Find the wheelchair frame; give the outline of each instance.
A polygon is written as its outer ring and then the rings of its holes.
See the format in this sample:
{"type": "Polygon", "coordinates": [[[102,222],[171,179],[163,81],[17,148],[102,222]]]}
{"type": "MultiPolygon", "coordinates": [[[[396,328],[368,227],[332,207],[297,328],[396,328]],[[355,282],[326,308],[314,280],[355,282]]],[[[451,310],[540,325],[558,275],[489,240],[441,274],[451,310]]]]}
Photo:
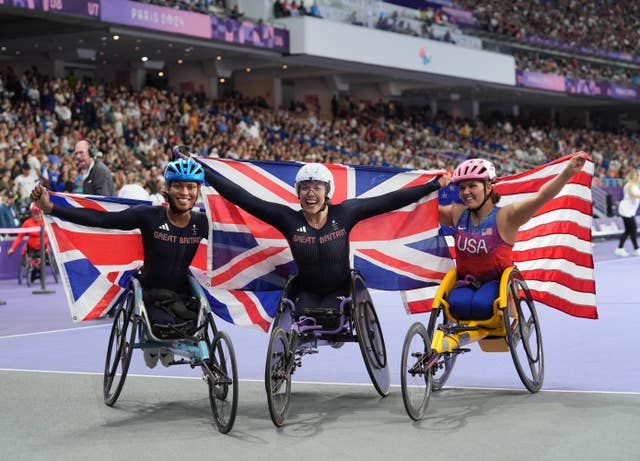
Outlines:
{"type": "Polygon", "coordinates": [[[458,355],[470,351],[466,346],[476,341],[484,352],[510,352],[517,372],[524,386],[532,393],[539,391],[542,385],[544,376],[544,358],[540,326],[532,297],[525,281],[515,266],[510,266],[502,272],[499,287],[499,296],[494,300],[492,317],[484,320],[467,320],[454,318],[446,298],[454,288],[457,280],[456,270],[452,268],[442,281],[435,297],[427,326],[419,322],[414,323],[407,332],[403,346],[401,362],[401,383],[404,406],[409,416],[416,421],[423,418],[432,392],[440,390],[450,376],[458,355]]]}
{"type": "Polygon", "coordinates": [[[378,394],[383,397],[389,394],[390,376],[384,339],[378,318],[367,288],[359,273],[352,271],[350,287],[350,295],[341,302],[338,316],[338,326],[334,328],[326,328],[318,322],[316,318],[308,315],[301,315],[296,318],[295,305],[288,296],[294,288],[297,280],[295,276],[288,281],[283,291],[271,332],[265,369],[265,387],[271,419],[277,427],[283,426],[287,417],[290,401],[292,375],[298,367],[302,366],[302,356],[317,353],[319,346],[329,345],[339,347],[346,342],[358,342],[370,378],[378,394]]]}
{"type": "Polygon", "coordinates": [[[159,338],[153,333],[142,297],[142,289],[139,281],[135,276],[130,279],[130,285],[113,314],[114,318],[107,351],[103,380],[103,390],[105,405],[113,406],[121,393],[126,377],[134,349],[158,348],[158,353],[171,353],[184,358],[172,361],[169,365],[187,364],[193,368],[200,366],[203,373],[203,378],[208,385],[210,405],[218,430],[222,433],[228,433],[233,426],[237,410],[238,382],[235,352],[229,336],[224,332],[217,329],[211,309],[202,289],[192,277],[188,278],[193,292],[200,302],[200,310],[197,327],[193,335],[166,339],[159,338]]]}
{"type": "MultiPolygon", "coordinates": [[[[42,260],[40,256],[34,257],[30,256],[25,244],[21,253],[21,258],[18,269],[18,284],[21,285],[24,279],[26,286],[31,286],[37,278],[40,278],[43,271],[40,266],[42,260]],[[32,278],[32,274],[37,274],[37,277],[32,278]]],[[[57,266],[51,252],[48,250],[45,254],[45,268],[44,272],[46,276],[46,265],[50,266],[52,275],[55,283],[58,283],[59,279],[57,266]]]]}

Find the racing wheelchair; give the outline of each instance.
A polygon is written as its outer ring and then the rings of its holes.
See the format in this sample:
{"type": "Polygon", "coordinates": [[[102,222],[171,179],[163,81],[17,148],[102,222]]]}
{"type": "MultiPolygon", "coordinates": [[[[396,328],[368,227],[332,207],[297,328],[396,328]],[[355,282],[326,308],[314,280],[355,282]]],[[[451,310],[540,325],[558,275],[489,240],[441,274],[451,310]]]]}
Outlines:
{"type": "Polygon", "coordinates": [[[460,354],[470,351],[466,346],[476,341],[484,352],[510,352],[518,375],[526,388],[532,393],[539,391],[543,383],[544,371],[544,359],[540,326],[532,297],[525,281],[515,266],[511,266],[503,271],[499,283],[499,294],[492,306],[493,314],[487,319],[477,320],[457,319],[447,299],[457,282],[456,269],[449,271],[441,283],[436,294],[427,326],[419,322],[411,325],[404,340],[401,362],[401,384],[404,406],[410,418],[417,421],[423,418],[429,402],[431,391],[439,391],[446,383],[460,354]]]}
{"type": "Polygon", "coordinates": [[[121,302],[115,310],[106,358],[103,381],[103,392],[105,404],[111,406],[115,404],[123,388],[134,349],[158,349],[158,354],[172,354],[183,358],[172,361],[167,366],[185,364],[194,368],[198,366],[202,369],[204,381],[208,384],[210,405],[219,432],[226,433],[231,430],[236,417],[238,393],[238,381],[235,354],[231,341],[226,333],[217,329],[211,309],[201,288],[190,276],[190,283],[195,298],[199,301],[200,307],[197,323],[191,322],[173,325],[151,325],[142,297],[142,289],[139,281],[135,276],[130,279],[130,285],[121,302]]]}
{"type": "MultiPolygon", "coordinates": [[[[18,269],[18,282],[21,286],[23,282],[28,286],[30,286],[41,277],[41,262],[40,251],[33,251],[24,244],[21,254],[21,258],[18,269]]],[[[45,252],[45,264],[49,266],[55,283],[58,283],[59,276],[57,266],[49,247],[45,252]]],[[[46,274],[46,266],[45,267],[45,276],[46,274]]]]}
{"type": "Polygon", "coordinates": [[[294,301],[298,280],[296,276],[289,280],[283,291],[271,332],[265,370],[265,385],[269,410],[272,421],[278,427],[283,426],[287,417],[290,401],[292,376],[297,368],[302,366],[302,359],[305,355],[317,353],[319,346],[329,345],[336,348],[347,342],[358,342],[368,374],[378,394],[383,397],[389,394],[390,376],[385,345],[381,327],[370,296],[363,279],[357,272],[353,271],[347,296],[342,300],[339,309],[319,306],[315,307],[296,308],[294,301]]]}

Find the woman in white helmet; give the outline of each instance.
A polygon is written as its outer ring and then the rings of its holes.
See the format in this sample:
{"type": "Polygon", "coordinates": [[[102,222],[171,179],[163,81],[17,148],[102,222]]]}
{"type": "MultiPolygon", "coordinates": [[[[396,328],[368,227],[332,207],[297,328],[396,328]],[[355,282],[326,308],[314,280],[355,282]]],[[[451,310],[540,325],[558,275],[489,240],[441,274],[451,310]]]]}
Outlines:
{"type": "Polygon", "coordinates": [[[334,190],[334,179],[327,166],[317,163],[310,163],[302,166],[296,175],[295,186],[301,207],[299,211],[288,206],[263,200],[251,194],[230,180],[205,169],[205,178],[223,197],[279,230],[287,240],[298,269],[300,291],[296,302],[298,306],[339,307],[340,297],[345,295],[350,279],[349,250],[349,234],[354,225],[364,219],[403,207],[414,202],[448,184],[449,176],[438,177],[426,184],[403,189],[376,197],[350,199],[336,205],[331,204],[330,199],[334,190]]]}

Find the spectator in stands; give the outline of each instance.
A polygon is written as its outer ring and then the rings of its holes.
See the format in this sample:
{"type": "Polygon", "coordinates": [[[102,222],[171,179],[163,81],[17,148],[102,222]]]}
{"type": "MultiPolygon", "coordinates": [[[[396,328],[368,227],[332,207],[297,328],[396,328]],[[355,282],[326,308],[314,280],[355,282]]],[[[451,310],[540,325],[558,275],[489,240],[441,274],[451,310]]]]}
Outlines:
{"type": "Polygon", "coordinates": [[[14,228],[20,225],[18,211],[13,203],[13,200],[8,190],[0,190],[0,228],[14,228]]]}
{"type": "Polygon", "coordinates": [[[107,166],[101,161],[96,159],[97,151],[95,147],[87,140],[81,140],[76,143],[75,150],[75,156],[77,165],[85,171],[85,176],[83,181],[82,190],[83,194],[110,196],[114,196],[114,188],[113,177],[107,166]]]}
{"type": "Polygon", "coordinates": [[[120,198],[125,198],[139,200],[150,200],[149,194],[147,190],[141,185],[139,180],[135,171],[129,171],[126,176],[126,183],[122,186],[118,192],[117,196],[120,198]]]}
{"type": "Polygon", "coordinates": [[[317,0],[314,0],[313,3],[309,9],[309,15],[314,17],[321,18],[322,18],[317,2],[317,0]]]}
{"type": "Polygon", "coordinates": [[[239,7],[237,3],[236,3],[232,8],[229,13],[229,17],[235,20],[239,20],[245,15],[239,11],[239,7]]]}
{"type": "Polygon", "coordinates": [[[279,0],[275,0],[273,6],[273,16],[276,18],[281,18],[286,16],[287,15],[284,8],[283,3],[279,0]]]}
{"type": "Polygon", "coordinates": [[[630,255],[624,248],[624,244],[627,238],[630,239],[634,249],[634,254],[640,256],[640,251],[637,241],[637,229],[636,216],[638,208],[640,204],[640,178],[637,169],[633,168],[627,176],[627,181],[623,188],[623,199],[620,201],[618,210],[619,214],[622,218],[624,225],[624,231],[619,241],[618,247],[615,250],[615,255],[625,257],[630,255]]]}
{"type": "Polygon", "coordinates": [[[18,208],[26,207],[31,202],[29,197],[31,192],[38,182],[37,172],[33,171],[29,163],[23,162],[20,168],[21,173],[14,178],[14,186],[13,192],[17,197],[17,204],[18,208]]]}

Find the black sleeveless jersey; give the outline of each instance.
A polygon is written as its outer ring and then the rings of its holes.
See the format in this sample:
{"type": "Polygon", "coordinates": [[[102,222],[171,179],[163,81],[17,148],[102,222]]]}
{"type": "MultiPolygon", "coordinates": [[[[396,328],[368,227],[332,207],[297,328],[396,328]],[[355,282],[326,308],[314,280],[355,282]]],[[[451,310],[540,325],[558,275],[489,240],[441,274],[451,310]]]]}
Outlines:
{"type": "Polygon", "coordinates": [[[263,200],[251,194],[228,179],[205,169],[205,178],[223,197],[279,230],[288,241],[295,262],[298,268],[301,289],[321,295],[344,289],[350,277],[349,250],[349,234],[354,225],[364,219],[403,207],[418,200],[439,188],[439,184],[436,179],[426,184],[396,191],[375,197],[350,199],[336,205],[329,205],[327,223],[320,229],[316,230],[309,225],[304,216],[302,210],[297,211],[288,206],[263,200]]]}
{"type": "Polygon", "coordinates": [[[183,228],[173,225],[168,218],[166,208],[159,206],[140,205],[116,212],[103,212],[89,209],[62,207],[55,204],[51,214],[75,223],[91,227],[126,230],[139,229],[142,237],[144,256],[144,265],[141,276],[141,284],[145,289],[158,288],[165,288],[181,293],[191,293],[187,277],[189,268],[202,239],[208,238],[208,221],[205,214],[192,211],[189,224],[183,228]]]}

